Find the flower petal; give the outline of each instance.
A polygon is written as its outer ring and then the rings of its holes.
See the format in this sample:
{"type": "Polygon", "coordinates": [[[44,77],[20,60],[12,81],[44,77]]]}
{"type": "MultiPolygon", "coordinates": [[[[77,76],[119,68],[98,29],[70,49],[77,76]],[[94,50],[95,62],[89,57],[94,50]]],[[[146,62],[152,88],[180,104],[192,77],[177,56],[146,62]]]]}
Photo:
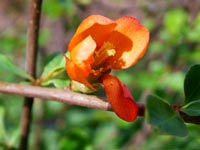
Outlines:
{"type": "Polygon", "coordinates": [[[84,71],[82,71],[82,69],[75,65],[70,59],[65,56],[66,62],[66,69],[67,73],[70,78],[71,79],[84,84],[90,88],[94,90],[96,89],[89,83],[84,75],[84,71]]]}
{"type": "Polygon", "coordinates": [[[111,105],[114,112],[122,119],[129,122],[134,121],[137,117],[138,107],[136,103],[134,101],[127,87],[117,78],[108,74],[103,77],[103,83],[107,98],[111,105]]]}
{"type": "Polygon", "coordinates": [[[72,62],[76,64],[77,66],[83,70],[84,74],[84,76],[88,76],[91,71],[91,65],[94,61],[94,59],[93,54],[96,48],[96,44],[92,38],[93,37],[89,36],[82,41],[76,46],[74,48],[71,52],[70,59],[71,57],[72,62]]]}
{"type": "Polygon", "coordinates": [[[143,56],[146,51],[149,40],[149,31],[143,26],[142,26],[138,20],[132,17],[128,16],[124,16],[116,20],[117,26],[111,37],[107,40],[114,44],[117,51],[116,55],[110,60],[110,63],[116,62],[112,65],[114,69],[118,69],[127,68],[133,65],[143,56]]]}
{"type": "Polygon", "coordinates": [[[92,15],[83,20],[83,21],[79,26],[75,34],[72,38],[68,46],[69,51],[70,51],[80,42],[88,36],[91,35],[95,42],[96,42],[97,46],[98,47],[99,47],[107,40],[109,36],[113,31],[117,24],[113,21],[106,17],[99,15],[92,15]]]}

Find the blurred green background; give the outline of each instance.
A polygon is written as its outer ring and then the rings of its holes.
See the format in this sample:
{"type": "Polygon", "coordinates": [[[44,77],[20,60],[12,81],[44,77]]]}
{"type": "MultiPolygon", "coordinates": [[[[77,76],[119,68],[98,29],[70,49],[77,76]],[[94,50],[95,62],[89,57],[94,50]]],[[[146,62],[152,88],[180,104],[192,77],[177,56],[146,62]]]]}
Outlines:
{"type": "MultiPolygon", "coordinates": [[[[64,53],[67,49],[67,44],[81,21],[90,14],[101,14],[113,19],[126,15],[134,16],[140,20],[151,32],[151,40],[146,55],[134,67],[121,71],[113,71],[122,81],[128,85],[134,96],[137,101],[145,102],[147,93],[154,93],[166,99],[172,104],[181,104],[184,98],[183,91],[183,83],[185,74],[188,68],[193,64],[200,62],[200,4],[198,0],[164,0],[109,0],[43,0],[42,16],[39,42],[38,67],[38,77],[41,73],[48,55],[54,52],[59,52],[64,53]]],[[[189,135],[183,138],[166,135],[145,123],[144,118],[139,118],[135,123],[127,123],[119,119],[113,113],[75,106],[67,105],[55,102],[36,100],[34,105],[33,120],[31,128],[30,149],[37,150],[119,150],[198,150],[200,145],[200,127],[196,125],[188,124],[189,130],[189,135]]],[[[24,68],[27,33],[28,6],[30,1],[16,0],[10,0],[6,1],[0,1],[0,53],[9,56],[19,67],[24,68]]],[[[19,96],[0,94],[0,150],[4,150],[3,144],[11,145],[15,147],[19,146],[20,121],[23,98],[19,96]]],[[[22,79],[6,72],[0,70],[0,81],[15,82],[21,82],[22,79]]]]}

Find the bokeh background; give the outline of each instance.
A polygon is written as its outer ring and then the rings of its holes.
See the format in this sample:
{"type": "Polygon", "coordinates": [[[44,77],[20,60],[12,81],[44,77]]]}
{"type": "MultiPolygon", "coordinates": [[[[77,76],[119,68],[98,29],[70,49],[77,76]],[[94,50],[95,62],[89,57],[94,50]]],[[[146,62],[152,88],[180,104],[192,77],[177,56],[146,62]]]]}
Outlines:
{"type": "MultiPolygon", "coordinates": [[[[154,93],[166,99],[169,103],[176,104],[181,104],[184,98],[183,91],[183,83],[186,71],[193,64],[200,62],[200,2],[196,0],[109,0],[43,0],[38,59],[38,75],[40,75],[44,65],[46,57],[55,52],[59,52],[63,53],[67,51],[67,44],[81,21],[90,14],[101,14],[113,19],[126,15],[134,16],[151,31],[151,40],[146,55],[134,67],[121,71],[113,71],[122,81],[128,85],[134,96],[137,101],[145,102],[146,96],[150,93],[154,93]]],[[[183,138],[167,135],[146,123],[144,118],[139,118],[135,123],[127,123],[121,120],[111,112],[109,112],[74,106],[67,105],[55,102],[36,100],[34,107],[34,113],[33,123],[31,127],[30,149],[37,150],[138,150],[198,150],[200,145],[200,127],[196,125],[186,124],[189,128],[189,135],[183,138]]],[[[30,0],[8,0],[6,1],[0,1],[0,53],[9,56],[19,67],[24,68],[27,34],[27,23],[30,0]]],[[[19,143],[21,109],[23,102],[23,98],[19,96],[0,94],[0,150],[4,150],[3,143],[17,147],[19,143]]],[[[22,79],[6,72],[0,70],[0,80],[10,82],[21,82],[22,79]]]]}

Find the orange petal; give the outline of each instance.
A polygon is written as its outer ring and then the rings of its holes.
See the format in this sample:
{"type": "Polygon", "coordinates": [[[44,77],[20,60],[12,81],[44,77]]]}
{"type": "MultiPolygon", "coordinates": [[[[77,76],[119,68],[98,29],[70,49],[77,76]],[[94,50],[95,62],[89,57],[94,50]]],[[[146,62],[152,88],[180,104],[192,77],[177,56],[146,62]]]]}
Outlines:
{"type": "Polygon", "coordinates": [[[117,26],[115,30],[109,39],[110,42],[114,44],[117,51],[116,55],[110,60],[110,63],[115,62],[113,61],[118,60],[113,65],[113,69],[118,69],[127,68],[133,65],[145,54],[149,40],[149,31],[145,27],[141,25],[139,21],[132,17],[126,16],[116,20],[117,26]]]}
{"type": "Polygon", "coordinates": [[[94,90],[96,89],[89,83],[84,75],[84,73],[81,68],[77,67],[70,59],[65,56],[66,62],[66,69],[67,73],[70,78],[70,79],[74,80],[78,82],[80,82],[84,84],[90,88],[94,90]]]}
{"type": "Polygon", "coordinates": [[[109,75],[105,75],[103,78],[103,83],[107,98],[111,105],[114,112],[122,119],[129,122],[134,121],[137,117],[138,107],[136,103],[134,101],[127,87],[117,78],[113,76],[109,75]]]}
{"type": "Polygon", "coordinates": [[[75,34],[72,38],[68,46],[68,50],[70,51],[80,42],[88,36],[91,35],[92,37],[95,41],[97,45],[97,47],[99,47],[107,40],[109,36],[113,31],[117,24],[113,21],[108,18],[105,17],[100,15],[92,15],[83,20],[83,21],[79,26],[75,34]]]}
{"type": "Polygon", "coordinates": [[[91,71],[91,65],[94,61],[93,53],[94,53],[96,47],[96,43],[94,41],[91,36],[89,36],[86,38],[77,45],[74,48],[71,52],[70,57],[73,63],[75,63],[78,67],[82,69],[84,73],[84,76],[88,76],[91,71]]]}

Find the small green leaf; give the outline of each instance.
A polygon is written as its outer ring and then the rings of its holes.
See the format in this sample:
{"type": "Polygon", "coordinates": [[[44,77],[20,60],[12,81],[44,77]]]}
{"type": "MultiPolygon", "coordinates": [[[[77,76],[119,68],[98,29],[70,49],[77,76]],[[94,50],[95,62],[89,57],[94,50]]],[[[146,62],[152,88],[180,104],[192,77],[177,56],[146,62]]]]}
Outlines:
{"type": "Polygon", "coordinates": [[[181,108],[182,111],[191,116],[200,116],[200,100],[196,101],[194,101],[189,103],[181,108]]]}
{"type": "Polygon", "coordinates": [[[50,79],[52,80],[47,80],[47,81],[42,83],[43,87],[44,86],[54,85],[54,87],[59,88],[63,88],[69,85],[69,81],[70,83],[69,79],[50,79]]]}
{"type": "Polygon", "coordinates": [[[13,63],[11,59],[10,59],[6,56],[2,54],[0,54],[0,69],[3,70],[7,71],[9,73],[13,73],[11,74],[17,75],[26,79],[32,80],[34,79],[23,70],[13,63]]]}
{"type": "Polygon", "coordinates": [[[175,112],[169,104],[164,101],[160,98],[159,97],[150,95],[148,98],[147,103],[147,107],[146,116],[149,122],[154,125],[158,127],[160,130],[172,135],[181,136],[186,136],[188,132],[186,127],[183,121],[178,114],[178,113],[175,112]]]}
{"type": "Polygon", "coordinates": [[[185,104],[187,104],[193,101],[196,101],[200,99],[200,64],[196,64],[192,66],[187,73],[185,79],[184,84],[185,100],[185,104]]]}
{"type": "Polygon", "coordinates": [[[44,82],[51,79],[56,76],[64,72],[65,70],[65,60],[63,55],[59,53],[59,54],[57,53],[52,55],[51,54],[49,61],[48,59],[48,63],[45,65],[44,70],[41,76],[42,82],[44,82]]]}

